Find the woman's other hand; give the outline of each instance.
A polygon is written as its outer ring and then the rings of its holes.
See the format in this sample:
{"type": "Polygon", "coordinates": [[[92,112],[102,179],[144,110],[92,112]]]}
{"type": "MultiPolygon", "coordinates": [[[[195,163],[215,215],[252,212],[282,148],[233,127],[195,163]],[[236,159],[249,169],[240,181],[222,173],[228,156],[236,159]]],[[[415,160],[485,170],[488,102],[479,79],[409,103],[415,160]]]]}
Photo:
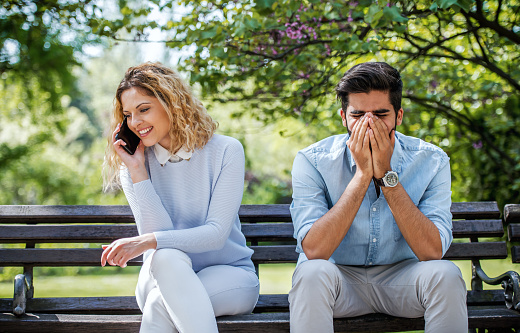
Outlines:
{"type": "Polygon", "coordinates": [[[127,266],[128,261],[142,254],[149,249],[154,249],[158,246],[153,232],[139,236],[119,239],[108,245],[102,245],[103,251],[101,258],[101,266],[105,267],[106,263],[113,266],[119,266],[123,268],[127,266]]]}

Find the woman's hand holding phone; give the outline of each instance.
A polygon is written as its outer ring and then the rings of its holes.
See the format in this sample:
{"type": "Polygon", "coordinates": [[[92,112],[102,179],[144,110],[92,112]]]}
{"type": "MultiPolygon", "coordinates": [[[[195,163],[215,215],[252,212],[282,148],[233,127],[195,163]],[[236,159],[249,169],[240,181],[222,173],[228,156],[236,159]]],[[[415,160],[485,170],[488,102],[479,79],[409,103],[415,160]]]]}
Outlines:
{"type": "Polygon", "coordinates": [[[118,124],[118,125],[113,133],[112,137],[114,148],[116,152],[122,161],[129,170],[133,183],[136,183],[148,179],[148,173],[145,166],[144,147],[142,142],[139,143],[133,155],[130,155],[124,147],[127,143],[121,139],[116,136],[120,132],[122,124],[118,124]]]}

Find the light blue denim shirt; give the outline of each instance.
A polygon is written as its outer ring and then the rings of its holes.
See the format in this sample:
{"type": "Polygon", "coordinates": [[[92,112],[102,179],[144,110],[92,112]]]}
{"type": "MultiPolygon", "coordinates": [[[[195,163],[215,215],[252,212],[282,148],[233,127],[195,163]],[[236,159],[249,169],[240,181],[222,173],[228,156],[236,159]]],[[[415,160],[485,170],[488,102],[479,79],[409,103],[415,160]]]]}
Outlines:
{"type": "MultiPolygon", "coordinates": [[[[355,162],[346,144],[349,134],[331,136],[300,151],[295,158],[292,171],[293,201],[290,208],[294,226],[294,236],[297,240],[297,250],[300,254],[298,264],[307,260],[302,248],[301,244],[312,224],[336,204],[356,172],[355,162]]],[[[413,202],[427,218],[435,224],[439,231],[444,255],[452,242],[451,181],[449,158],[440,148],[416,138],[410,137],[396,132],[395,146],[391,160],[391,168],[398,173],[400,182],[413,202]]],[[[329,260],[337,264],[346,265],[363,265],[368,266],[390,264],[416,257],[399,230],[382,191],[378,198],[372,181],[348,232],[329,260]]]]}

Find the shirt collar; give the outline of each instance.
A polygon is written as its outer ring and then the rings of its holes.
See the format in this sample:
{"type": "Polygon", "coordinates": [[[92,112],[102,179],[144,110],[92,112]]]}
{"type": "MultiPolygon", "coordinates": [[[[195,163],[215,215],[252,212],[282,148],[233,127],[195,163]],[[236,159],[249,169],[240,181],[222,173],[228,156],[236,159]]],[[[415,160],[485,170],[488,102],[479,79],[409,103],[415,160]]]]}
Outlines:
{"type": "MultiPolygon", "coordinates": [[[[391,168],[392,170],[397,172],[401,172],[401,166],[400,161],[402,154],[402,148],[400,143],[399,142],[399,137],[400,133],[396,131],[395,132],[395,140],[393,153],[391,159],[391,168]]],[[[345,144],[347,155],[347,159],[348,159],[351,171],[353,171],[353,169],[356,164],[354,159],[350,151],[346,146],[346,144],[345,144]]],[[[347,134],[347,140],[345,140],[345,142],[350,138],[350,134],[347,134]]]]}
{"type": "Polygon", "coordinates": [[[193,151],[187,151],[183,145],[175,154],[171,154],[167,149],[163,147],[158,143],[153,146],[153,150],[156,158],[162,167],[169,161],[170,162],[175,163],[179,162],[183,160],[188,160],[191,158],[193,151]]]}

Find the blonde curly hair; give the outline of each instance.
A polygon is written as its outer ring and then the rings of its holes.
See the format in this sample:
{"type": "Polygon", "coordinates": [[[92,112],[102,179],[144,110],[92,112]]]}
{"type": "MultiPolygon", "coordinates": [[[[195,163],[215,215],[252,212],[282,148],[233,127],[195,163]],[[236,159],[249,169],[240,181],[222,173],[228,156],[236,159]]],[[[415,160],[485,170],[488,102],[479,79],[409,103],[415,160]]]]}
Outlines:
{"type": "Polygon", "coordinates": [[[158,62],[152,63],[148,62],[128,69],[116,92],[108,137],[108,143],[105,153],[103,168],[104,191],[120,187],[119,171],[124,164],[115,152],[112,141],[112,134],[124,118],[121,97],[124,92],[131,88],[137,88],[143,93],[157,98],[166,111],[170,122],[169,132],[170,140],[170,147],[166,147],[171,154],[175,153],[182,147],[189,151],[203,148],[212,136],[218,125],[210,116],[203,105],[193,94],[189,86],[181,78],[179,74],[158,62]]]}

